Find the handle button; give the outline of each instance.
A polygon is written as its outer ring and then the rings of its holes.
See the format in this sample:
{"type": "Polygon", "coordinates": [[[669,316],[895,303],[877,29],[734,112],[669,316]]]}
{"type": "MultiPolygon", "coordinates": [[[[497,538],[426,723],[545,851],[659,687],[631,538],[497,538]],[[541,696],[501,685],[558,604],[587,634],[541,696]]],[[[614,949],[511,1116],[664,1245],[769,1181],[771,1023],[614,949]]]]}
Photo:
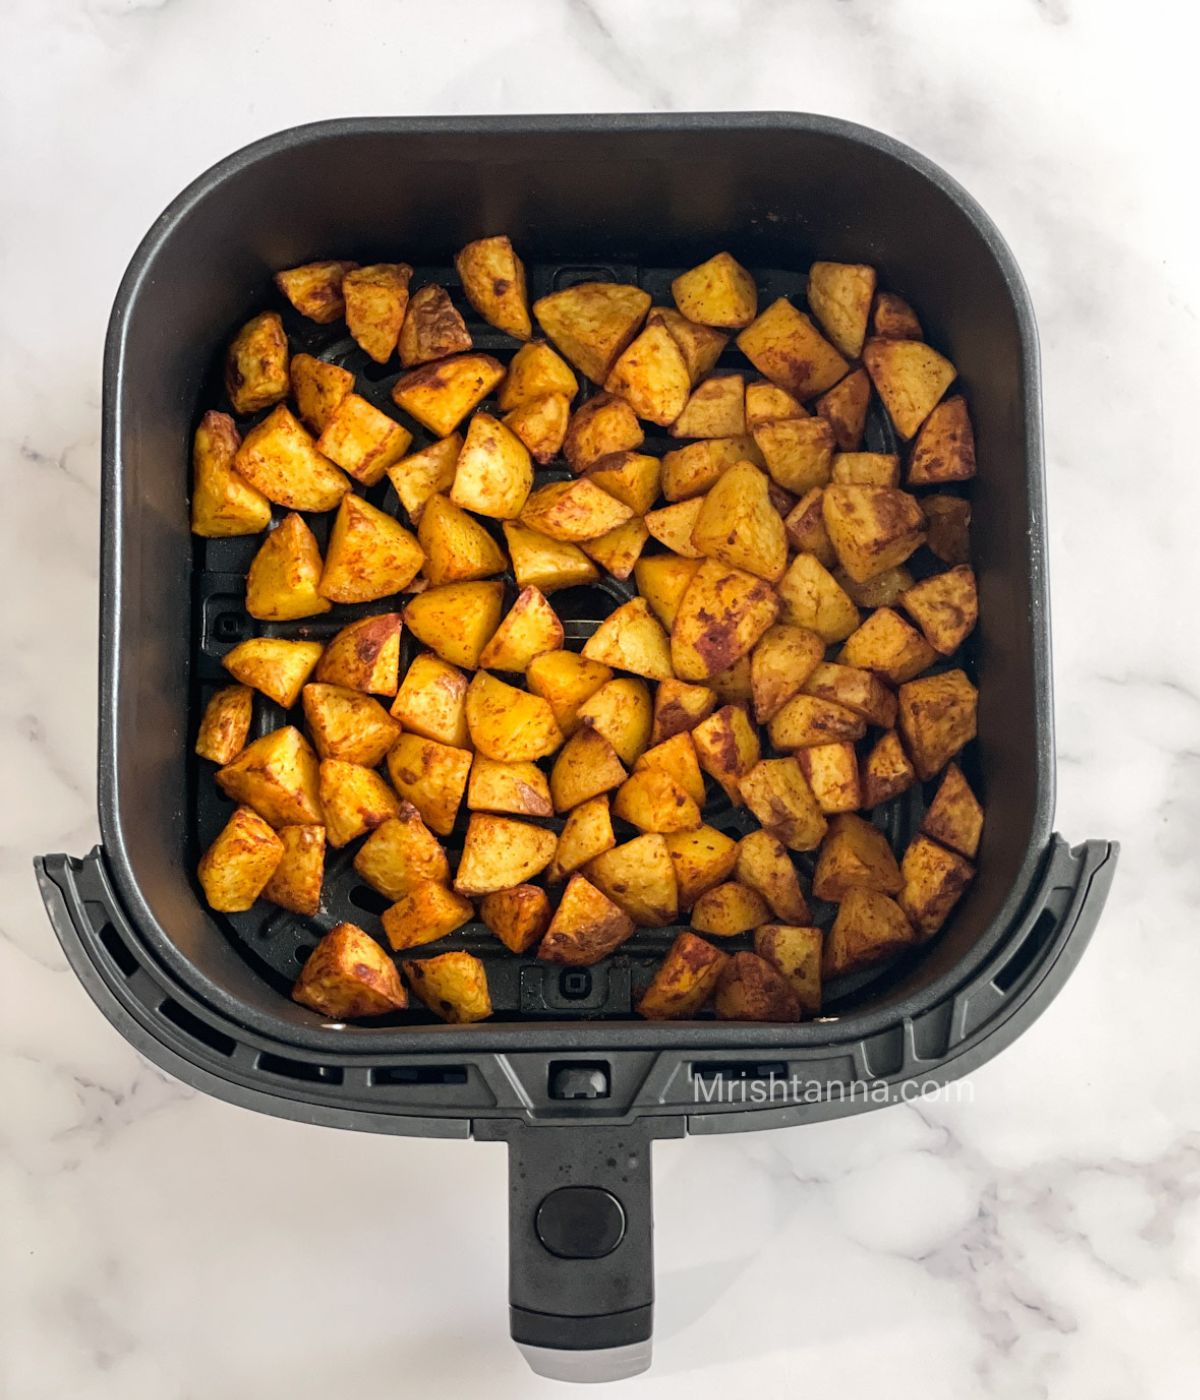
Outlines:
{"type": "Polygon", "coordinates": [[[619,1200],[605,1189],[588,1186],[566,1186],[552,1191],[539,1204],[535,1218],[535,1229],[542,1244],[551,1254],[568,1259],[599,1259],[611,1253],[624,1237],[626,1220],[624,1210],[619,1200]]]}

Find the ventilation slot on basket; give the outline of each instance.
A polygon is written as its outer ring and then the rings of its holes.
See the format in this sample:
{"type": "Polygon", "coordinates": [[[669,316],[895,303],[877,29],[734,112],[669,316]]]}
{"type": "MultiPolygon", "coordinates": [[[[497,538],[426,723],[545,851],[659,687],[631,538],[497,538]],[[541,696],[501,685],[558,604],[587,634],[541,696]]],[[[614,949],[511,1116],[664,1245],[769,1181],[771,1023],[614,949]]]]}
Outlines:
{"type": "Polygon", "coordinates": [[[1051,909],[1046,909],[1040,915],[1022,944],[1016,949],[1008,961],[992,979],[993,986],[1002,993],[1008,993],[1028,970],[1049,943],[1058,924],[1058,917],[1051,909]]]}
{"type": "Polygon", "coordinates": [[[691,1078],[707,1082],[716,1080],[725,1081],[767,1081],[787,1078],[788,1066],[786,1062],[740,1062],[692,1062],[689,1072],[691,1078]]]}
{"type": "Polygon", "coordinates": [[[434,1065],[430,1066],[385,1066],[371,1069],[368,1082],[373,1086],[386,1086],[465,1085],[468,1079],[466,1066],[458,1065],[434,1065]]]}
{"type": "Polygon", "coordinates": [[[123,975],[127,978],[132,976],[139,966],[137,959],[119,935],[111,922],[106,922],[100,929],[98,936],[101,943],[123,975]]]}
{"type": "Polygon", "coordinates": [[[159,1004],[159,1013],[189,1036],[224,1056],[230,1056],[236,1048],[235,1040],[204,1021],[178,1002],[168,998],[159,1004]]]}
{"type": "Polygon", "coordinates": [[[301,1081],[340,1084],[343,1080],[343,1070],[339,1067],[321,1065],[264,1052],[258,1056],[257,1067],[262,1070],[283,1077],[301,1081]]]}

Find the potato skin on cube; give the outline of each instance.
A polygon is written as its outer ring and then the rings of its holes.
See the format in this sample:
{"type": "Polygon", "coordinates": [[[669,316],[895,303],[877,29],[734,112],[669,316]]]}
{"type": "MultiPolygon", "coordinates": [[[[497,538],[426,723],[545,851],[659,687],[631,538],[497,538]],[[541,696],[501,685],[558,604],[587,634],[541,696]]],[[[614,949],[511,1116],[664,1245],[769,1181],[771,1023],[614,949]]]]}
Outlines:
{"type": "Polygon", "coordinates": [[[838,450],[844,452],[858,451],[864,433],[871,391],[870,379],[865,370],[859,367],[818,398],[815,404],[816,411],[831,427],[838,450]]]}
{"type": "Polygon", "coordinates": [[[927,521],[927,546],[936,557],[950,565],[966,564],[970,559],[969,531],[971,519],[971,506],[969,501],[959,497],[938,494],[924,496],[920,502],[927,521]]]}
{"type": "Polygon", "coordinates": [[[349,624],[336,634],[321,656],[314,677],[319,682],[334,684],[378,695],[394,696],[398,687],[401,620],[400,613],[390,612],[367,617],[349,624]]]}
{"type": "Polygon", "coordinates": [[[354,924],[340,923],[321,939],[306,962],[292,992],[293,999],[332,1020],[348,1020],[381,1015],[408,1007],[407,994],[392,960],[374,939],[354,924]]]}
{"type": "Polygon", "coordinates": [[[872,333],[875,338],[918,340],[923,339],[923,331],[919,320],[909,303],[897,294],[881,291],[876,298],[872,313],[872,333]]]}
{"type": "Polygon", "coordinates": [[[480,959],[465,951],[455,951],[429,958],[402,962],[402,968],[415,995],[436,1015],[448,1022],[458,1024],[472,1023],[492,1015],[492,1005],[484,965],[480,959]]]}
{"type": "Polygon", "coordinates": [[[194,748],[195,754],[221,765],[231,762],[244,748],[252,722],[253,692],[249,686],[236,684],[220,688],[213,694],[206,705],[194,748]]]}
{"type": "Polygon", "coordinates": [[[916,780],[916,774],[895,730],[890,730],[881,736],[862,761],[860,779],[863,808],[873,808],[891,800],[909,789],[916,780]]]}
{"type": "Polygon", "coordinates": [[[230,345],[227,353],[225,379],[227,393],[236,414],[243,415],[253,413],[278,402],[287,395],[290,385],[287,339],[279,313],[268,311],[255,316],[242,327],[230,345]]]}
{"type": "Polygon", "coordinates": [[[714,1001],[717,1018],[725,1020],[740,1020],[794,1022],[800,1019],[801,1009],[798,997],[782,974],[766,960],[754,953],[743,951],[734,954],[722,968],[717,984],[714,1001]]]}
{"type": "Polygon", "coordinates": [[[728,957],[724,952],[693,933],[686,931],[678,935],[635,1007],[639,1015],[651,1020],[684,1019],[694,1017],[710,999],[728,957]]]}
{"type": "Polygon", "coordinates": [[[219,912],[243,912],[251,908],[283,857],[285,848],[283,842],[269,824],[249,807],[240,806],[203,856],[198,866],[198,877],[209,906],[219,912]]]}
{"type": "Polygon", "coordinates": [[[538,957],[546,961],[577,966],[590,966],[609,955],[635,932],[635,924],[628,915],[583,875],[575,874],[570,877],[559,906],[538,949],[538,957]]]}
{"type": "Polygon", "coordinates": [[[444,288],[430,283],[411,294],[398,338],[399,357],[403,366],[408,368],[472,349],[472,339],[460,314],[444,288]]]}
{"type": "Polygon", "coordinates": [[[554,810],[546,775],[532,762],[504,763],[489,759],[478,753],[473,762],[467,790],[467,805],[470,810],[520,816],[545,817],[553,815],[554,810]]]}

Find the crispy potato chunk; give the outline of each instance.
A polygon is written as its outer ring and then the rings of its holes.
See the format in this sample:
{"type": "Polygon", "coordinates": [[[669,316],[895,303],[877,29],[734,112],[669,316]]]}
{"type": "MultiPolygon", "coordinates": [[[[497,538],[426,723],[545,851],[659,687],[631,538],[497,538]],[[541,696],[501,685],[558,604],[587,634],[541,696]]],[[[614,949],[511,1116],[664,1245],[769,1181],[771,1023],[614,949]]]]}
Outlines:
{"type": "Polygon", "coordinates": [[[702,551],[692,543],[693,531],[704,505],[704,496],[699,496],[646,513],[644,522],[650,534],[673,554],[683,558],[699,560],[703,557],[702,551]]]}
{"type": "Polygon", "coordinates": [[[198,877],[210,907],[219,912],[243,912],[251,908],[284,856],[284,843],[268,823],[249,807],[240,806],[203,856],[198,866],[198,877]]]}
{"type": "Polygon", "coordinates": [[[454,884],[456,892],[470,896],[485,895],[529,881],[541,872],[553,858],[558,838],[553,831],[511,818],[476,812],[471,815],[454,884]]]}
{"type": "Polygon", "coordinates": [[[575,285],[541,298],[533,305],[534,314],[545,333],[567,359],[593,382],[603,384],[618,357],[635,337],[650,305],[650,295],[631,285],[589,282],[575,285]]]}
{"type": "Polygon", "coordinates": [[[870,380],[865,370],[859,367],[817,399],[815,406],[817,414],[829,424],[833,432],[836,448],[842,452],[856,452],[859,448],[864,434],[870,395],[870,380]]]}
{"type": "Polygon", "coordinates": [[[690,921],[694,930],[714,936],[731,937],[747,931],[764,922],[768,916],[767,904],[757,892],[733,880],[713,886],[698,897],[691,913],[690,921]]]}
{"type": "Polygon", "coordinates": [[[854,887],[847,890],[825,942],[822,961],[823,976],[830,978],[876,963],[901,951],[915,942],[916,937],[907,917],[895,900],[876,890],[863,887],[854,887]]]}
{"type": "Polygon", "coordinates": [[[878,339],[867,341],[863,351],[863,360],[876,390],[900,436],[906,439],[912,438],[956,377],[956,368],[950,361],[920,340],[878,339]]]}
{"type": "Polygon", "coordinates": [[[608,796],[601,794],[571,809],[567,816],[558,839],[555,855],[546,872],[547,883],[558,883],[596,857],[615,846],[608,796]]]}
{"type": "Polygon", "coordinates": [[[861,583],[902,564],[918,548],[925,538],[925,518],[915,498],[903,491],[886,487],[834,484],[825,489],[822,506],[825,526],[841,565],[853,580],[861,583]]]}
{"type": "Polygon", "coordinates": [[[686,1019],[694,1017],[710,999],[728,955],[691,932],[685,931],[678,935],[637,1004],[637,1013],[649,1020],[686,1019]]]}
{"type": "Polygon", "coordinates": [[[688,320],[709,326],[736,329],[746,326],[754,319],[757,308],[757,292],[753,276],[727,252],[724,251],[673,279],[672,293],[680,313],[688,320]]]}
{"type": "Polygon", "coordinates": [[[817,898],[836,902],[842,900],[849,889],[861,886],[891,895],[898,894],[903,884],[898,865],[884,833],[862,817],[847,813],[833,817],[818,856],[812,884],[813,893],[817,898]]]}
{"type": "Polygon", "coordinates": [[[737,344],[758,371],[801,401],[820,394],[842,379],[849,368],[847,361],[820,333],[808,316],[798,310],[785,298],[780,297],[737,336],[737,344]]]}
{"type": "Polygon", "coordinates": [[[345,300],[342,293],[342,285],[345,275],[359,266],[356,262],[344,260],[320,260],[275,273],[274,282],[279,290],[299,313],[320,324],[329,324],[345,315],[345,300]]]}
{"type": "Polygon", "coordinates": [[[412,268],[403,263],[381,263],[349,270],[344,276],[342,283],[346,321],[351,335],[364,351],[378,363],[385,363],[395,351],[407,309],[412,268]]]}
{"type": "Polygon", "coordinates": [[[644,329],[618,357],[604,382],[605,390],[626,400],[639,417],[665,427],[679,417],[688,401],[691,384],[688,368],[678,344],[667,328],[659,323],[644,329]]]}
{"type": "Polygon", "coordinates": [[[806,924],[810,916],[808,906],[801,888],[796,868],[786,848],[774,833],[761,828],[744,836],[736,847],[736,877],[740,883],[761,895],[775,918],[799,925],[806,924]]]}
{"type": "Polygon", "coordinates": [[[723,967],[717,983],[714,1002],[717,1017],[724,1020],[795,1022],[801,1018],[801,1008],[799,1000],[789,983],[773,965],[754,953],[742,951],[733,955],[723,967]]]}
{"type": "Polygon", "coordinates": [[[454,432],[463,418],[481,403],[505,376],[502,364],[492,356],[479,353],[466,353],[412,370],[397,380],[392,389],[392,397],[397,406],[438,437],[445,437],[454,432]]]}
{"type": "Polygon", "coordinates": [[[737,842],[711,826],[702,825],[692,830],[669,832],[665,838],[675,875],[680,909],[689,910],[703,894],[727,879],[732,874],[737,856],[737,842]]]}
{"type": "Polygon", "coordinates": [[[222,658],[222,664],[235,679],[260,691],[285,709],[289,709],[298,702],[302,688],[320,659],[323,649],[320,642],[294,641],[277,638],[258,637],[241,642],[222,658]]]}
{"type": "Polygon", "coordinates": [[[636,450],[644,442],[644,432],[631,406],[624,399],[601,392],[579,406],[571,416],[563,446],[564,455],[573,471],[579,473],[601,458],[616,452],[636,450]]]}
{"type": "Polygon", "coordinates": [[[408,368],[470,350],[473,343],[464,321],[444,288],[430,283],[410,296],[398,340],[398,347],[401,364],[408,368]]]}
{"type": "Polygon", "coordinates": [[[335,1022],[382,1015],[408,1007],[407,995],[393,962],[376,941],[355,925],[344,922],[338,924],[320,940],[307,960],[292,991],[292,999],[335,1022]]]}
{"type": "Polygon", "coordinates": [[[751,678],[750,655],[745,655],[731,666],[711,676],[706,683],[717,695],[719,702],[740,704],[749,710],[753,696],[751,678]]]}
{"type": "Polygon", "coordinates": [[[766,380],[758,380],[747,385],[745,395],[745,413],[748,431],[753,432],[762,425],[780,420],[808,418],[809,413],[802,403],[785,389],[766,380]]]}
{"type": "Polygon", "coordinates": [[[473,756],[469,750],[460,749],[412,734],[401,735],[387,755],[387,769],[392,784],[401,797],[413,805],[431,831],[442,836],[450,835],[467,783],[473,756]]]}
{"type": "Polygon", "coordinates": [[[713,439],[746,434],[745,397],[745,380],[742,374],[722,374],[702,380],[692,392],[684,408],[671,425],[669,430],[671,437],[713,439]]]}
{"type": "Polygon", "coordinates": [[[237,683],[215,691],[205,706],[194,750],[196,754],[220,765],[228,764],[242,751],[250,730],[253,706],[252,688],[237,683]]]}
{"type": "Polygon", "coordinates": [[[412,442],[412,435],[408,430],[355,393],[346,393],[330,415],[316,444],[318,450],[364,485],[371,486],[381,480],[388,468],[400,460],[412,442]]]}
{"type": "Polygon", "coordinates": [[[606,851],[593,858],[586,868],[587,877],[639,926],[664,927],[674,923],[678,910],[678,893],[675,872],[666,840],[662,834],[648,833],[606,851]]]}
{"type": "Polygon", "coordinates": [[[658,745],[692,729],[716,709],[717,696],[710,687],[669,679],[659,683],[655,694],[652,742],[658,745]]]}
{"type": "Polygon", "coordinates": [[[760,468],[765,467],[765,460],[753,437],[744,434],[706,439],[666,452],[661,463],[661,491],[668,501],[681,502],[707,492],[727,470],[739,462],[748,461],[760,468]]]}
{"type": "Polygon", "coordinates": [[[595,729],[583,725],[568,739],[557,757],[551,774],[550,787],[555,811],[562,814],[620,785],[626,778],[625,769],[609,741],[595,729]]]}
{"type": "Polygon", "coordinates": [[[471,420],[457,465],[454,482],[450,493],[453,503],[481,515],[499,519],[514,519],[519,515],[529,496],[533,480],[533,468],[529,452],[519,438],[499,421],[485,413],[477,413],[471,420]]]}
{"type": "Polygon", "coordinates": [[[267,311],[255,316],[243,326],[230,344],[226,360],[225,382],[228,395],[235,413],[241,415],[253,413],[278,402],[286,396],[290,385],[288,358],[288,342],[279,313],[267,311]]]}
{"type": "Polygon", "coordinates": [[[305,353],[293,355],[290,364],[290,377],[291,393],[296,403],[299,417],[309,429],[318,434],[322,432],[342,400],[354,389],[354,374],[343,367],[314,357],[305,353]]]}
{"type": "Polygon", "coordinates": [[[660,463],[656,457],[630,451],[622,451],[599,458],[585,470],[588,479],[629,508],[636,516],[644,515],[653,505],[659,493],[660,477],[660,463]]]}
{"type": "Polygon", "coordinates": [[[446,661],[468,669],[476,669],[482,651],[499,624],[503,603],[503,584],[495,581],[472,581],[431,588],[411,600],[405,610],[404,621],[413,635],[446,661]]]}
{"type": "Polygon", "coordinates": [[[882,607],[892,607],[898,602],[901,596],[914,582],[912,574],[903,566],[897,566],[874,576],[865,582],[859,582],[853,579],[840,567],[834,571],[834,578],[859,607],[871,609],[882,607]]]}
{"type": "Polygon", "coordinates": [[[917,622],[930,645],[942,655],[949,655],[960,645],[974,628],[979,617],[975,575],[969,566],[961,565],[942,573],[929,577],[907,589],[900,597],[904,607],[917,622]]]}
{"type": "Polygon", "coordinates": [[[291,510],[318,512],[335,508],[350,488],[349,480],[331,461],[318,451],[312,438],[286,407],[280,404],[247,434],[237,451],[233,465],[238,474],[269,499],[291,510]]]}
{"type": "Polygon", "coordinates": [[[482,668],[513,672],[525,672],[534,658],[544,653],[556,651],[562,647],[564,632],[562,624],[543,594],[537,588],[529,587],[522,590],[480,656],[479,664],[482,668]]]}
{"type": "Polygon", "coordinates": [[[704,779],[690,734],[683,732],[651,747],[638,757],[634,765],[634,773],[656,769],[664,771],[689,795],[698,806],[703,806],[706,796],[704,779]]]}
{"type": "Polygon", "coordinates": [[[391,612],[360,619],[349,624],[336,634],[323,653],[314,677],[316,681],[386,696],[395,696],[399,680],[399,646],[401,619],[398,613],[391,612]]]}
{"type": "Polygon", "coordinates": [[[523,345],[513,357],[498,396],[499,408],[507,413],[523,404],[557,393],[571,401],[579,391],[578,380],[565,360],[547,343],[539,341],[523,345]]]}
{"type": "Polygon", "coordinates": [[[643,680],[630,677],[619,677],[606,682],[577,708],[577,721],[595,729],[608,740],[621,760],[627,767],[632,765],[649,744],[652,721],[652,704],[649,689],[643,680]]]}
{"type": "Polygon", "coordinates": [[[825,642],[819,635],[809,629],[778,624],[768,629],[756,645],[751,656],[751,681],[755,718],[760,724],[769,721],[788,700],[799,691],[825,655],[825,642]]]}
{"type": "Polygon", "coordinates": [[[334,519],[319,587],[320,594],[336,603],[355,603],[373,601],[407,589],[425,563],[425,555],[416,537],[394,518],[353,493],[344,496],[334,519]]]}
{"type": "Polygon", "coordinates": [[[549,393],[527,401],[505,414],[502,424],[519,439],[536,462],[541,465],[549,464],[558,454],[562,447],[569,423],[570,403],[566,395],[559,393],[549,393]]]}
{"type": "Polygon", "coordinates": [[[544,773],[533,762],[503,763],[476,754],[472,767],[467,793],[467,807],[473,811],[541,817],[553,815],[554,811],[548,782],[544,773]]]}
{"type": "Polygon", "coordinates": [[[700,811],[696,802],[672,775],[660,767],[634,772],[617,791],[612,804],[613,815],[645,832],[668,832],[697,829],[701,824],[700,811]]]}
{"type": "Polygon", "coordinates": [[[435,494],[426,502],[418,530],[418,540],[426,557],[424,572],[430,586],[479,580],[503,571],[507,562],[503,551],[481,523],[441,494],[435,494]]]}
{"type": "Polygon", "coordinates": [[[579,707],[612,677],[611,668],[589,660],[574,652],[559,649],[540,654],[531,660],[526,670],[526,682],[530,691],[548,701],[560,730],[566,735],[573,734],[578,724],[577,714],[579,707]]]}
{"type": "Polygon", "coordinates": [[[518,522],[505,521],[502,526],[508,546],[518,587],[536,586],[544,593],[597,581],[601,574],[576,544],[555,539],[518,522]]]}
{"type": "Polygon", "coordinates": [[[639,556],[649,537],[649,532],[641,519],[635,517],[596,539],[583,542],[581,548],[600,566],[615,578],[625,581],[633,571],[639,556]]]}
{"type": "Polygon", "coordinates": [[[858,810],[861,805],[860,783],[856,751],[852,743],[841,742],[798,749],[794,755],[822,811],[828,815],[858,810]]]}
{"type": "Polygon", "coordinates": [[[445,1021],[457,1024],[472,1023],[486,1018],[493,1013],[484,962],[466,951],[453,951],[434,957],[403,962],[402,967],[415,995],[436,1015],[445,1021]]]}
{"type": "Polygon", "coordinates": [[[410,801],[401,801],[397,815],[387,819],[373,830],[354,857],[354,870],[374,889],[393,901],[398,901],[421,883],[429,881],[439,885],[449,884],[450,868],[446,853],[425,823],[416,807],[410,801]]]}
{"type": "Polygon", "coordinates": [[[300,515],[292,512],[265,538],[249,568],[246,585],[246,611],[258,620],[286,621],[322,614],[330,610],[332,603],[319,595],[318,590],[323,564],[316,539],[300,515]]]}
{"type": "Polygon", "coordinates": [[[865,265],[817,261],[809,269],[806,296],[809,307],[834,345],[848,358],[857,358],[862,350],[876,284],[875,269],[865,265]]]}
{"type": "Polygon", "coordinates": [[[899,458],[897,454],[869,452],[840,452],[834,456],[830,479],[835,484],[897,488],[899,483],[899,458]]]}
{"type": "Polygon", "coordinates": [[[292,726],[284,726],[251,743],[215,774],[218,786],[232,800],[250,807],[275,828],[291,825],[319,824],[323,820],[318,793],[319,767],[317,756],[300,731],[292,726]]]}
{"type": "Polygon", "coordinates": [[[670,654],[675,673],[681,680],[704,681],[729,668],[750,651],[776,619],[780,606],[778,597],[766,582],[750,573],[714,560],[706,560],[698,569],[679,604],[672,629],[670,654]]]}
{"type": "Polygon", "coordinates": [[[781,605],[780,619],[789,625],[803,627],[816,633],[827,643],[841,641],[850,635],[858,625],[860,616],[857,607],[828,571],[814,555],[800,554],[794,559],[778,585],[778,595],[781,605]]]}
{"type": "Polygon", "coordinates": [[[477,752],[495,760],[507,762],[532,761],[555,752],[562,744],[564,739],[548,703],[540,697],[509,685],[484,671],[478,671],[468,688],[466,700],[466,716],[472,742],[477,752]]]}
{"type": "Polygon", "coordinates": [[[969,531],[971,516],[971,503],[964,499],[947,495],[929,495],[922,498],[921,505],[927,521],[927,546],[935,556],[950,565],[966,564],[970,558],[969,531]]]}
{"type": "Polygon", "coordinates": [[[931,485],[970,479],[976,473],[976,456],[973,430],[965,399],[960,395],[955,395],[939,404],[932,411],[918,433],[909,461],[908,480],[909,485],[931,485]]]}
{"type": "Polygon", "coordinates": [[[547,961],[578,966],[590,966],[612,953],[635,932],[634,922],[622,909],[582,875],[574,874],[570,878],[559,906],[538,949],[538,957],[547,961]]]}
{"type": "Polygon", "coordinates": [[[834,446],[833,430],[823,418],[808,417],[773,420],[754,428],[753,437],[765,460],[772,480],[786,490],[799,495],[826,484],[830,480],[834,446]]]}
{"type": "Polygon", "coordinates": [[[545,891],[533,885],[524,884],[514,888],[489,894],[483,898],[480,908],[481,921],[512,952],[521,956],[543,937],[550,923],[551,911],[549,899],[545,891]]]}
{"type": "Polygon", "coordinates": [[[205,414],[195,434],[193,454],[194,480],[191,510],[191,531],[199,536],[213,538],[236,536],[258,533],[270,524],[271,510],[268,498],[233,469],[241,440],[233,420],[226,414],[211,411],[205,414]]]}
{"type": "Polygon", "coordinates": [[[841,663],[874,671],[895,685],[909,681],[937,660],[937,654],[914,628],[891,608],[881,607],[870,614],[863,624],[848,637],[840,655],[841,663]]]}
{"type": "Polygon", "coordinates": [[[657,325],[665,326],[675,340],[684,358],[693,385],[712,370],[729,340],[729,336],[710,327],[691,321],[674,308],[652,307],[645,322],[646,326],[657,325]]]}
{"type": "Polygon", "coordinates": [[[462,446],[462,436],[457,433],[453,433],[402,459],[387,469],[387,474],[401,503],[414,525],[419,526],[428,502],[434,495],[447,493],[453,483],[459,454],[462,446]]]}
{"type": "Polygon", "coordinates": [[[823,933],[819,927],[778,924],[764,924],[755,930],[754,952],[772,965],[786,980],[798,999],[802,1013],[816,1016],[820,1012],[822,995],[821,973],[823,933]]]}
{"type": "Polygon", "coordinates": [[[597,486],[589,478],[581,477],[574,480],[554,482],[538,488],[529,495],[520,513],[520,521],[528,527],[557,540],[575,542],[595,539],[629,520],[633,514],[630,508],[597,486]]]}
{"type": "Polygon", "coordinates": [[[467,297],[473,307],[489,324],[518,339],[528,341],[533,331],[527,300],[525,268],[506,235],[495,235],[468,243],[455,255],[455,266],[467,297]]]}
{"type": "Polygon", "coordinates": [[[708,557],[775,583],[782,577],[787,565],[787,539],[783,521],[769,499],[767,477],[749,462],[740,462],[724,473],[703,499],[702,507],[693,526],[692,543],[708,557]]]}
{"type": "Polygon", "coordinates": [[[400,800],[380,775],[371,768],[337,759],[323,759],[320,764],[319,792],[329,844],[336,847],[342,846],[371,830],[399,812],[400,800]]]}
{"type": "Polygon", "coordinates": [[[446,936],[474,918],[474,909],[471,903],[458,893],[430,880],[417,883],[382,914],[381,918],[385,933],[393,949],[398,951],[432,942],[446,936]]]}
{"type": "Polygon", "coordinates": [[[788,700],[770,721],[768,727],[772,744],[779,749],[796,749],[814,747],[832,743],[854,742],[866,733],[866,722],[859,713],[831,700],[801,693],[788,700]]]}
{"type": "Polygon", "coordinates": [[[284,846],[283,856],[261,893],[262,897],[278,906],[298,914],[311,917],[319,913],[324,871],[326,831],[322,825],[295,825],[281,828],[277,835],[284,846]]]}
{"type": "Polygon", "coordinates": [[[742,799],[762,825],[773,833],[790,849],[800,851],[814,850],[821,842],[827,828],[826,820],[797,760],[790,758],[760,760],[739,782],[742,799]]]}
{"type": "Polygon", "coordinates": [[[672,629],[681,599],[699,567],[699,559],[684,558],[671,552],[639,559],[633,570],[639,593],[645,598],[651,609],[666,628],[672,629]]]}
{"type": "Polygon", "coordinates": [[[890,730],[881,736],[862,762],[860,779],[863,808],[872,808],[891,800],[909,789],[915,780],[915,772],[895,731],[890,730]]]}
{"type": "Polygon", "coordinates": [[[740,782],[759,760],[761,751],[759,737],[746,712],[740,705],[726,704],[694,728],[691,732],[701,768],[720,784],[734,805],[743,805],[740,782]]]}
{"type": "Polygon", "coordinates": [[[809,490],[801,497],[785,518],[785,528],[790,546],[798,552],[813,555],[826,571],[836,566],[836,555],[824,525],[823,510],[823,491],[820,487],[809,490]]]}
{"type": "Polygon", "coordinates": [[[983,826],[983,810],[957,764],[951,763],[947,768],[936,795],[926,812],[920,828],[923,833],[967,858],[974,859],[977,854],[983,826]]]}
{"type": "Polygon", "coordinates": [[[800,688],[806,694],[833,701],[859,714],[871,724],[884,728],[893,728],[896,716],[896,702],[894,694],[872,672],[855,667],[823,661],[810,671],[800,688]]]}
{"type": "Polygon", "coordinates": [[[302,696],[305,719],[318,754],[322,759],[335,758],[372,768],[379,764],[401,733],[401,727],[375,699],[359,691],[322,683],[311,683],[304,686],[302,696]]]}
{"type": "Polygon", "coordinates": [[[877,295],[872,317],[872,333],[876,338],[911,340],[920,340],[924,337],[921,325],[911,306],[901,297],[892,293],[881,292],[877,295]]]}
{"type": "Polygon", "coordinates": [[[963,671],[958,669],[911,681],[899,687],[899,728],[917,774],[924,781],[931,779],[975,736],[978,693],[963,671]]]}
{"type": "Polygon", "coordinates": [[[658,681],[673,676],[670,647],[667,636],[642,597],[634,597],[611,612],[584,644],[582,655],[587,659],[658,681]]]}
{"type": "Polygon", "coordinates": [[[943,847],[925,835],[917,835],[905,851],[901,866],[903,884],[898,903],[922,941],[932,937],[942,926],[974,876],[974,867],[960,855],[943,847]]]}

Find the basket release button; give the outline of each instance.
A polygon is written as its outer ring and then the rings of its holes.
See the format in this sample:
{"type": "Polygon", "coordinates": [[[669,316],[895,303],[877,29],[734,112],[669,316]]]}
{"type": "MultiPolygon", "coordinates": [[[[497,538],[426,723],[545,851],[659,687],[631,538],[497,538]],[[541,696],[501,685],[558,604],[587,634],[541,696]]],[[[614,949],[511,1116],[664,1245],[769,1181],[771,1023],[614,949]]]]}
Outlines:
{"type": "Polygon", "coordinates": [[[593,1259],[604,1257],[619,1245],[625,1233],[625,1213],[618,1199],[605,1189],[588,1186],[568,1186],[556,1189],[543,1199],[536,1212],[535,1227],[539,1240],[550,1253],[562,1258],[593,1259]]]}

